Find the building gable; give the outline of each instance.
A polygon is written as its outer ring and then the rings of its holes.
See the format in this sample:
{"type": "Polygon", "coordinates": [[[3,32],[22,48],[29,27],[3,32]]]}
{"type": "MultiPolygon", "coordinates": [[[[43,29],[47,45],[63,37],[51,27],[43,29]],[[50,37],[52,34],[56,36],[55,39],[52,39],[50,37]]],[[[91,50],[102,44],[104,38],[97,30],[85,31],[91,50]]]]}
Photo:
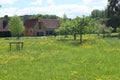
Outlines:
{"type": "Polygon", "coordinates": [[[48,29],[54,29],[58,28],[60,24],[59,20],[55,19],[39,19],[38,23],[39,22],[43,22],[45,28],[48,29]]]}
{"type": "Polygon", "coordinates": [[[38,18],[36,19],[32,19],[26,20],[24,24],[25,28],[25,36],[33,36],[42,35],[46,35],[52,33],[53,34],[55,29],[57,29],[58,28],[60,24],[59,20],[55,19],[42,19],[38,18]],[[31,29],[33,29],[33,32],[30,32],[31,29]]]}

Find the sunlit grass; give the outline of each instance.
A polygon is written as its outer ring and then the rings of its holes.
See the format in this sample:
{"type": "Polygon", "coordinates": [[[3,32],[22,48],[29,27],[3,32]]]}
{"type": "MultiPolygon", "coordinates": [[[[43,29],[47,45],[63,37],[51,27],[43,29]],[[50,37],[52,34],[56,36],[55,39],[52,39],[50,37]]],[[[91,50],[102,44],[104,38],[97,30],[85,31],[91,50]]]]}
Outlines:
{"type": "Polygon", "coordinates": [[[119,80],[120,78],[120,40],[116,38],[105,38],[97,37],[94,35],[84,35],[83,44],[79,44],[79,36],[75,42],[72,37],[65,38],[61,36],[54,38],[56,37],[30,37],[22,38],[18,41],[23,41],[24,43],[24,49],[20,51],[18,51],[17,52],[15,44],[14,46],[13,44],[12,51],[9,50],[9,42],[14,41],[16,41],[15,38],[9,39],[1,38],[0,41],[1,46],[0,47],[0,80],[119,80]]]}

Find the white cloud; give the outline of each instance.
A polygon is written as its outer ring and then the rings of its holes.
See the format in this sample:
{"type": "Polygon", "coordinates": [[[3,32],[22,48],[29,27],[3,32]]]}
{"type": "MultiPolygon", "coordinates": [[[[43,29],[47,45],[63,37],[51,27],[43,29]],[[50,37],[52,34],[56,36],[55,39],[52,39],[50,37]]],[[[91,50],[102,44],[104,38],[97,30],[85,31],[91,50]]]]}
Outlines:
{"type": "Polygon", "coordinates": [[[83,0],[84,4],[88,4],[92,2],[94,0],[83,0]]]}
{"type": "MultiPolygon", "coordinates": [[[[78,5],[80,4],[71,4],[59,5],[55,5],[54,0],[46,0],[49,5],[47,6],[43,6],[37,7],[39,6],[35,7],[37,6],[32,7],[31,5],[31,7],[21,8],[7,8],[9,9],[5,8],[1,8],[0,11],[0,16],[3,16],[8,14],[10,16],[17,14],[18,15],[33,14],[52,14],[62,17],[64,13],[66,13],[68,17],[75,18],[73,17],[85,15],[90,15],[91,11],[94,9],[100,9],[100,10],[104,9],[104,6],[107,5],[107,1],[105,0],[101,0],[100,3],[101,4],[103,5],[92,5],[92,1],[93,2],[95,3],[99,1],[93,0],[83,0],[86,1],[86,4],[78,5]],[[87,5],[87,1],[90,3],[88,4],[87,5]]],[[[42,0],[38,0],[34,2],[31,2],[32,5],[40,5],[42,4],[42,0]]]]}
{"type": "Polygon", "coordinates": [[[54,0],[47,0],[47,3],[50,5],[54,5],[54,0]]]}
{"type": "Polygon", "coordinates": [[[84,5],[94,5],[92,6],[97,5],[102,5],[100,6],[105,5],[106,5],[108,1],[109,0],[83,0],[84,5]]]}
{"type": "MultiPolygon", "coordinates": [[[[43,0],[38,0],[34,1],[33,3],[33,1],[29,4],[33,5],[41,5],[43,2],[43,0]]],[[[50,5],[54,5],[54,0],[44,0],[46,3],[50,5]]]]}
{"type": "Polygon", "coordinates": [[[16,2],[17,1],[19,0],[0,0],[0,4],[12,4],[16,2]]]}
{"type": "Polygon", "coordinates": [[[42,0],[36,0],[36,1],[29,3],[32,5],[41,5],[42,4],[42,0]]]}
{"type": "Polygon", "coordinates": [[[98,8],[100,9],[102,7],[96,7],[96,6],[92,8],[86,7],[88,6],[74,4],[72,5],[56,5],[58,6],[53,5],[45,7],[32,7],[20,9],[13,8],[5,9],[1,9],[0,11],[0,15],[4,16],[5,14],[6,16],[6,13],[10,15],[11,16],[12,14],[13,16],[15,12],[17,15],[33,14],[54,14],[58,16],[62,17],[64,13],[66,13],[68,17],[72,17],[73,19],[73,17],[85,15],[89,15],[92,10],[98,8]]]}
{"type": "Polygon", "coordinates": [[[5,9],[0,9],[0,15],[2,16],[6,15],[11,16],[15,15],[15,13],[17,10],[17,8],[3,8],[5,9]]]}
{"type": "Polygon", "coordinates": [[[58,16],[62,17],[64,13],[66,13],[68,17],[73,17],[71,18],[76,17],[76,15],[80,16],[85,14],[86,15],[87,15],[93,10],[88,7],[74,4],[72,5],[59,5],[57,6],[53,5],[45,7],[33,7],[20,9],[16,11],[17,10],[12,10],[17,12],[15,13],[19,15],[30,14],[40,14],[38,13],[43,14],[54,14],[58,16]]]}
{"type": "Polygon", "coordinates": [[[15,14],[19,15],[32,14],[54,14],[58,16],[62,17],[64,13],[66,13],[68,17],[76,17],[76,13],[78,16],[85,14],[89,14],[91,11],[92,10],[88,7],[74,4],[72,5],[59,5],[57,6],[53,5],[45,7],[32,7],[19,9],[17,8],[11,8],[1,9],[0,11],[0,15],[3,16],[7,14],[9,14],[9,16],[15,15],[15,14]]]}

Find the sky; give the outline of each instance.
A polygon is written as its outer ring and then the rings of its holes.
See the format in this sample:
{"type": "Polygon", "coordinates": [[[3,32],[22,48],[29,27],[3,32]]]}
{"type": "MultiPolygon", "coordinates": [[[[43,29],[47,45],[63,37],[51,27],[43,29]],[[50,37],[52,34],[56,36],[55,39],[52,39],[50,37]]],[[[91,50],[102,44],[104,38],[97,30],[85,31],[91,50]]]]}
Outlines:
{"type": "Polygon", "coordinates": [[[84,15],[90,15],[91,11],[95,9],[104,10],[106,8],[107,2],[109,0],[0,0],[0,4],[2,7],[0,9],[0,17],[3,17],[5,15],[11,16],[18,15],[28,15],[39,14],[43,14],[43,15],[45,14],[56,15],[60,17],[62,17],[64,13],[65,15],[66,13],[67,17],[71,18],[75,18],[76,16],[80,16],[80,17],[84,15]]]}

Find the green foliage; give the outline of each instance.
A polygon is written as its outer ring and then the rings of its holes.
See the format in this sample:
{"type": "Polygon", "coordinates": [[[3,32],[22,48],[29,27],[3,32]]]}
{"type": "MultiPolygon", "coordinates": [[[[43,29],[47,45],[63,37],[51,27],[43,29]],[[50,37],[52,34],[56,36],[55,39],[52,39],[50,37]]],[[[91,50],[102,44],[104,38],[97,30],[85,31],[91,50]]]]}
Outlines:
{"type": "Polygon", "coordinates": [[[86,27],[88,27],[90,19],[89,17],[82,16],[84,17],[82,18],[77,17],[76,19],[75,19],[77,24],[76,25],[76,26],[78,30],[78,32],[80,36],[80,43],[82,43],[82,35],[86,33],[86,27]]]}
{"type": "Polygon", "coordinates": [[[93,33],[93,28],[95,25],[95,19],[91,19],[93,18],[83,16],[82,18],[78,17],[77,17],[74,19],[69,19],[65,17],[65,19],[64,17],[62,21],[61,19],[61,26],[55,31],[58,33],[66,35],[73,35],[74,36],[74,40],[76,40],[76,35],[78,35],[79,33],[80,37],[80,43],[82,43],[82,35],[88,33],[93,33]]]}
{"type": "Polygon", "coordinates": [[[120,3],[119,5],[120,1],[120,0],[108,0],[107,12],[108,10],[107,16],[110,18],[114,16],[119,16],[120,14],[120,3]]]}
{"type": "Polygon", "coordinates": [[[94,34],[94,28],[96,25],[96,21],[97,23],[96,19],[94,19],[90,18],[89,21],[88,26],[86,28],[86,33],[92,34],[93,32],[94,34]]]}
{"type": "Polygon", "coordinates": [[[120,6],[119,2],[120,4],[120,0],[108,0],[107,12],[107,16],[109,19],[107,23],[107,26],[110,26],[114,28],[114,32],[116,32],[116,28],[120,26],[120,6]]]}
{"type": "Polygon", "coordinates": [[[106,24],[102,24],[98,22],[97,21],[94,27],[94,32],[98,34],[99,37],[100,33],[101,35],[102,33],[104,38],[106,33],[108,35],[106,36],[111,36],[111,34],[113,30],[113,28],[112,27],[108,27],[104,25],[106,24]]]}
{"type": "Polygon", "coordinates": [[[46,14],[46,15],[41,14],[37,14],[35,15],[26,15],[20,16],[21,20],[24,21],[28,19],[38,18],[51,19],[58,19],[59,17],[55,15],[50,15],[46,14]]]}
{"type": "Polygon", "coordinates": [[[120,28],[117,28],[117,32],[120,32],[120,28]]]}
{"type": "Polygon", "coordinates": [[[101,10],[96,9],[91,12],[91,17],[94,18],[98,19],[106,17],[105,16],[105,11],[101,11],[101,10]]]}
{"type": "Polygon", "coordinates": [[[23,33],[24,29],[23,23],[19,17],[18,16],[14,16],[10,19],[9,24],[9,28],[12,34],[13,35],[17,35],[18,38],[22,33],[23,33]]]}
{"type": "Polygon", "coordinates": [[[119,33],[118,36],[120,39],[120,28],[117,28],[117,32],[119,33]]]}
{"type": "Polygon", "coordinates": [[[64,12],[63,17],[64,22],[65,21],[69,19],[68,18],[66,14],[64,12]]]}

